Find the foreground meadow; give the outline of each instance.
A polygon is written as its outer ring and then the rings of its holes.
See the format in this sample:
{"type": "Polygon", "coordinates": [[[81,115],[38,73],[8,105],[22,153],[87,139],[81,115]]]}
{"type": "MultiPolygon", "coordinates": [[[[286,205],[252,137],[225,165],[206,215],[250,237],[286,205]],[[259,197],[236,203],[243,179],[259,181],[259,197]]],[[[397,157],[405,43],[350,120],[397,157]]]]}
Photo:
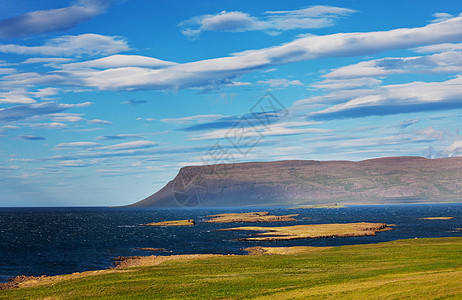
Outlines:
{"type": "Polygon", "coordinates": [[[115,269],[53,277],[35,282],[23,283],[21,288],[0,291],[0,299],[81,299],[85,297],[119,299],[246,299],[252,298],[263,299],[296,299],[300,298],[321,299],[398,299],[409,298],[416,299],[455,298],[462,299],[462,238],[436,238],[434,239],[423,239],[401,240],[383,243],[323,248],[298,248],[294,251],[259,251],[266,253],[289,253],[272,255],[216,256],[179,256],[173,259],[148,259],[134,267],[122,267],[115,269]]]}

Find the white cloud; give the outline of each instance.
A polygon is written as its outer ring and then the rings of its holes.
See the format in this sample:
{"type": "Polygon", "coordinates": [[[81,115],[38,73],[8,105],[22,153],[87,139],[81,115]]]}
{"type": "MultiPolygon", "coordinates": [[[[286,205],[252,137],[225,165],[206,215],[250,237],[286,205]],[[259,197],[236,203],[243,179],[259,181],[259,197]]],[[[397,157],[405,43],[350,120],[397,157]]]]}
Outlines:
{"type": "Polygon", "coordinates": [[[50,117],[56,124],[63,123],[69,123],[86,122],[87,124],[98,125],[110,125],[113,123],[111,122],[106,120],[96,119],[88,120],[83,117],[83,114],[71,113],[54,113],[47,116],[50,117]]]}
{"type": "Polygon", "coordinates": [[[343,79],[361,77],[377,77],[395,74],[422,73],[453,73],[462,72],[462,51],[450,51],[426,56],[408,57],[391,57],[373,60],[365,61],[359,63],[346,66],[335,69],[323,76],[327,78],[338,78],[343,79]]]}
{"type": "Polygon", "coordinates": [[[438,44],[425,46],[415,48],[414,51],[418,52],[419,53],[437,53],[451,51],[458,51],[462,50],[462,43],[440,43],[442,44],[438,44]]]}
{"type": "Polygon", "coordinates": [[[17,73],[16,72],[17,70],[13,68],[0,68],[0,75],[4,75],[17,73]]]}
{"type": "MultiPolygon", "coordinates": [[[[57,155],[45,158],[45,160],[68,160],[91,159],[98,159],[105,158],[103,159],[114,158],[126,157],[143,156],[152,157],[152,155],[157,153],[156,152],[152,145],[151,147],[137,148],[136,147],[122,150],[108,151],[96,151],[96,147],[85,150],[79,153],[68,155],[57,155]]],[[[170,153],[174,152],[173,148],[170,153]]]]}
{"type": "Polygon", "coordinates": [[[428,139],[439,140],[444,140],[445,136],[445,133],[441,131],[433,129],[432,127],[429,127],[422,130],[417,130],[416,133],[420,136],[424,137],[428,139]]]}
{"type": "Polygon", "coordinates": [[[22,64],[36,64],[49,63],[53,64],[68,63],[71,61],[73,61],[73,59],[69,58],[48,57],[42,57],[40,58],[29,58],[22,62],[22,64]]]}
{"type": "Polygon", "coordinates": [[[1,127],[1,128],[12,129],[17,129],[21,128],[15,125],[4,125],[2,126],[1,127]]]}
{"type": "Polygon", "coordinates": [[[298,80],[278,79],[270,79],[266,80],[263,80],[257,81],[257,84],[268,85],[271,87],[281,87],[300,86],[304,86],[304,84],[298,80]]]}
{"type": "MultiPolygon", "coordinates": [[[[355,90],[351,92],[350,97],[347,101],[310,114],[311,117],[316,119],[354,117],[359,117],[371,115],[382,115],[400,113],[408,111],[419,111],[445,109],[452,107],[461,107],[460,96],[462,92],[462,76],[457,76],[456,78],[441,82],[414,82],[402,84],[384,86],[374,89],[365,89],[355,90]],[[357,93],[356,97],[353,93],[357,93]]],[[[292,109],[301,109],[304,104],[312,104],[312,99],[307,99],[296,102],[292,109]]],[[[319,96],[318,101],[323,99],[319,96]]]]}
{"type": "Polygon", "coordinates": [[[289,122],[283,122],[271,124],[267,126],[261,125],[262,126],[238,127],[234,129],[229,128],[212,130],[208,132],[195,136],[191,136],[188,140],[203,140],[226,139],[230,138],[233,139],[235,134],[239,135],[238,139],[241,140],[256,138],[258,139],[267,136],[275,136],[294,135],[310,133],[324,133],[330,131],[326,129],[316,128],[311,127],[307,128],[305,126],[312,126],[320,123],[319,122],[307,121],[291,121],[289,122]]]}
{"type": "Polygon", "coordinates": [[[433,18],[432,23],[438,23],[444,21],[445,21],[454,17],[453,15],[446,13],[435,13],[433,14],[434,20],[433,18]]]}
{"type": "Polygon", "coordinates": [[[330,57],[336,57],[362,55],[375,53],[383,51],[413,47],[420,45],[462,40],[462,16],[439,23],[435,23],[419,28],[405,28],[379,32],[367,32],[343,33],[320,36],[310,36],[297,39],[289,43],[274,47],[237,53],[232,56],[180,64],[160,69],[136,67],[125,67],[102,70],[73,70],[60,71],[60,75],[69,77],[68,81],[105,90],[170,89],[174,90],[178,89],[221,85],[231,83],[233,79],[246,73],[279,65],[308,60],[330,57]]]}
{"type": "Polygon", "coordinates": [[[126,150],[137,149],[150,148],[158,145],[158,144],[151,141],[143,140],[138,140],[140,141],[135,141],[123,143],[115,144],[115,145],[99,147],[98,147],[94,149],[101,150],[108,150],[112,151],[117,150],[126,150]]]}
{"type": "Polygon", "coordinates": [[[327,27],[335,24],[335,20],[341,17],[349,15],[355,12],[355,10],[330,6],[324,6],[320,5],[291,11],[271,11],[265,12],[266,16],[261,18],[253,17],[246,13],[238,11],[233,11],[229,12],[225,11],[214,15],[203,15],[192,18],[179,24],[182,29],[182,33],[190,38],[194,38],[198,36],[204,31],[214,31],[237,32],[262,30],[271,35],[276,35],[281,31],[297,29],[306,29],[327,27]]]}
{"type": "Polygon", "coordinates": [[[13,44],[6,44],[0,45],[0,53],[11,53],[21,55],[37,55],[60,56],[91,55],[108,55],[130,50],[130,49],[125,40],[117,36],[107,36],[96,34],[92,34],[88,33],[74,36],[69,35],[55,38],[48,40],[43,46],[25,46],[13,44]]]}
{"type": "Polygon", "coordinates": [[[61,75],[48,73],[43,74],[34,72],[23,72],[25,73],[20,73],[4,76],[0,82],[0,88],[6,89],[21,88],[25,86],[34,86],[40,85],[44,86],[57,85],[74,85],[70,80],[61,75]]]}
{"type": "Polygon", "coordinates": [[[71,122],[69,123],[80,122],[85,121],[85,120],[82,116],[82,114],[61,113],[56,113],[58,114],[53,114],[53,116],[52,120],[56,122],[71,122]]]}
{"type": "Polygon", "coordinates": [[[68,126],[67,124],[56,122],[52,122],[50,123],[38,123],[30,124],[30,127],[34,127],[50,129],[60,129],[67,128],[68,126]]]}
{"type": "Polygon", "coordinates": [[[101,144],[94,142],[72,142],[68,143],[61,143],[55,146],[55,149],[61,150],[64,149],[84,148],[89,148],[94,147],[101,146],[101,144]]]}
{"type": "Polygon", "coordinates": [[[0,109],[0,121],[4,122],[15,121],[29,118],[38,117],[48,116],[52,117],[54,113],[55,114],[59,114],[68,109],[76,107],[83,107],[87,106],[91,104],[90,102],[81,103],[77,104],[61,104],[50,102],[46,102],[44,103],[35,103],[22,105],[0,109]]]}
{"type": "Polygon", "coordinates": [[[92,161],[74,160],[64,160],[60,162],[59,161],[59,165],[63,167],[87,167],[95,164],[96,163],[92,161]]]}
{"type": "Polygon", "coordinates": [[[17,89],[12,91],[4,92],[0,92],[0,103],[19,103],[23,104],[34,103],[37,101],[32,98],[31,98],[29,93],[24,89],[17,89]]]}
{"type": "Polygon", "coordinates": [[[104,12],[110,1],[108,0],[77,0],[74,5],[62,8],[29,12],[23,15],[4,20],[0,22],[0,38],[6,38],[45,33],[63,30],[71,28],[78,24],[94,17],[104,12]]]}
{"type": "Polygon", "coordinates": [[[17,166],[10,166],[0,165],[0,171],[7,171],[16,170],[20,168],[17,166]]]}
{"type": "Polygon", "coordinates": [[[267,73],[277,71],[277,68],[272,68],[264,70],[263,69],[262,73],[267,73]]]}
{"type": "Polygon", "coordinates": [[[344,80],[340,79],[336,80],[328,79],[309,85],[312,87],[320,89],[333,90],[343,90],[354,89],[364,87],[379,87],[382,81],[377,79],[371,78],[355,78],[353,79],[348,79],[344,80]]]}
{"type": "Polygon", "coordinates": [[[35,97],[42,98],[46,98],[46,97],[55,95],[60,91],[56,88],[49,87],[47,88],[43,88],[38,90],[37,92],[33,93],[35,97]]]}
{"type": "Polygon", "coordinates": [[[92,119],[94,120],[90,120],[86,121],[90,124],[105,125],[110,125],[113,123],[111,122],[106,120],[96,119],[92,119]]]}
{"type": "Polygon", "coordinates": [[[145,118],[139,117],[135,119],[138,121],[144,121],[151,122],[157,120],[153,118],[145,118]]]}
{"type": "Polygon", "coordinates": [[[155,58],[137,55],[122,55],[114,55],[94,60],[82,62],[72,63],[67,64],[60,66],[66,69],[92,68],[101,69],[113,68],[132,67],[143,67],[156,69],[176,65],[176,63],[167,61],[163,61],[155,58]]]}

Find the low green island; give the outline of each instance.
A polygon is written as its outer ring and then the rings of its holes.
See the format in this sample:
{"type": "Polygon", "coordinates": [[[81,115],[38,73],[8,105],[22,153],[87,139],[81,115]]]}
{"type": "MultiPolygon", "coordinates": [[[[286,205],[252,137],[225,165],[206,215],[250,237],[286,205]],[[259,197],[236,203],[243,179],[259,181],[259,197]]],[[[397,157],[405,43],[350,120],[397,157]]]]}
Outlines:
{"type": "Polygon", "coordinates": [[[48,277],[26,278],[17,282],[17,288],[0,291],[0,299],[83,299],[87,298],[110,299],[323,299],[411,299],[460,298],[462,294],[462,286],[459,281],[462,276],[462,237],[400,240],[375,244],[368,244],[331,247],[299,247],[292,250],[282,247],[275,249],[264,248],[253,254],[274,254],[270,255],[206,255],[149,256],[133,259],[126,264],[112,269],[48,277]]]}
{"type": "Polygon", "coordinates": [[[339,204],[335,203],[329,203],[331,204],[326,204],[308,205],[302,205],[294,207],[290,207],[289,209],[333,209],[346,208],[346,206],[344,205],[339,204]]]}

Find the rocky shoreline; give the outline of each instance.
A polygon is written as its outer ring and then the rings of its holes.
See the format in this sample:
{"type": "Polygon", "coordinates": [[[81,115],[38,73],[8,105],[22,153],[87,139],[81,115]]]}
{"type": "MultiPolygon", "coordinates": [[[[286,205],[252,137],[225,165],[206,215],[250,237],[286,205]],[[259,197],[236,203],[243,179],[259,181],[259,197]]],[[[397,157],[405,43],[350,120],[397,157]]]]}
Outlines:
{"type": "Polygon", "coordinates": [[[211,258],[216,257],[235,256],[230,254],[226,255],[220,254],[185,254],[183,255],[157,256],[153,255],[149,256],[138,256],[118,257],[114,259],[115,262],[113,267],[106,269],[92,271],[78,272],[68,274],[49,276],[44,275],[40,276],[28,276],[22,275],[10,278],[8,282],[4,283],[0,283],[0,291],[8,289],[30,287],[40,285],[49,284],[91,276],[113,273],[135,272],[137,269],[128,269],[126,268],[139,267],[156,266],[166,261],[175,260],[175,261],[196,260],[211,258]]]}

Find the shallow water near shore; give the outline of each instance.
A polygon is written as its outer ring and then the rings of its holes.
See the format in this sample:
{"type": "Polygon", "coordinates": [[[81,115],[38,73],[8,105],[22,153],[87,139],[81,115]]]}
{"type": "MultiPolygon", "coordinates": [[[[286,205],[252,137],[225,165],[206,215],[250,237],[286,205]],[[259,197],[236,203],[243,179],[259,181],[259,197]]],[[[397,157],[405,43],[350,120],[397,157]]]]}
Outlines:
{"type": "Polygon", "coordinates": [[[192,254],[196,253],[245,254],[242,248],[256,246],[335,246],[368,243],[375,243],[400,239],[414,238],[462,236],[462,232],[456,229],[462,228],[462,203],[456,204],[432,204],[353,206],[337,209],[288,209],[280,207],[206,208],[170,209],[134,208],[0,208],[0,281],[5,281],[10,277],[20,275],[54,275],[107,268],[112,266],[114,256],[192,254]],[[363,222],[381,222],[398,225],[392,231],[382,232],[374,236],[339,238],[307,239],[287,241],[260,242],[238,241],[237,239],[250,236],[251,232],[215,231],[219,229],[240,226],[250,226],[256,223],[223,224],[201,223],[206,215],[231,212],[251,212],[254,211],[267,211],[274,215],[299,214],[296,222],[259,223],[258,226],[281,226],[309,224],[363,222]],[[143,227],[139,224],[179,219],[195,219],[197,225],[193,227],[143,227]],[[152,252],[139,250],[136,248],[165,248],[166,252],[152,252]],[[422,217],[455,217],[449,220],[423,220],[422,217]]]}

